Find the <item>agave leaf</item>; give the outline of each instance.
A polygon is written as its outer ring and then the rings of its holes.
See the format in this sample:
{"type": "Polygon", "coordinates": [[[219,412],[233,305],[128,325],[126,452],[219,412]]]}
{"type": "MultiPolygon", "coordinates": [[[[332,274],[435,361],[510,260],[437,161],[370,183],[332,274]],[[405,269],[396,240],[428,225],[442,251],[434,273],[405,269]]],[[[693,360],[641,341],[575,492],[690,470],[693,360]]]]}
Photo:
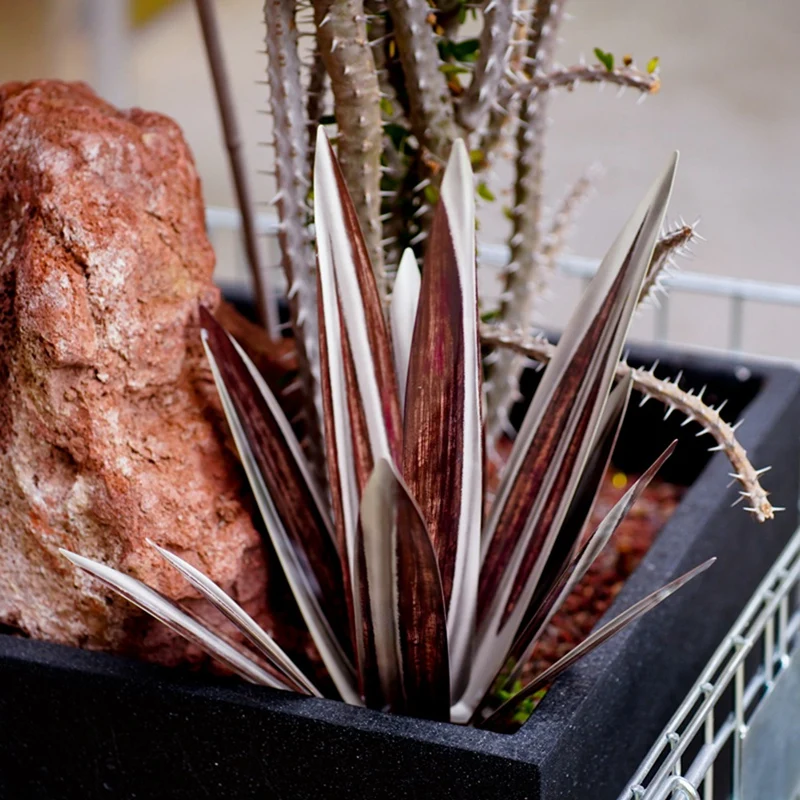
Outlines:
{"type": "Polygon", "coordinates": [[[385,459],[379,459],[363,495],[361,509],[365,572],[363,577],[369,606],[367,617],[371,620],[377,666],[385,701],[392,711],[439,720],[449,720],[449,677],[447,637],[443,595],[435,554],[419,510],[394,467],[385,459]]]}
{"type": "Polygon", "coordinates": [[[448,631],[454,694],[464,690],[472,654],[480,561],[480,534],[482,517],[483,465],[481,415],[481,380],[479,353],[472,172],[464,142],[456,141],[442,182],[441,200],[436,209],[428,241],[408,372],[408,389],[405,406],[403,471],[413,496],[419,504],[437,555],[448,613],[448,631]]]}
{"type": "Polygon", "coordinates": [[[61,548],[60,553],[74,564],[99,580],[104,584],[231,669],[247,681],[277,689],[288,690],[289,686],[271,675],[255,662],[248,658],[154,590],[130,576],[102,564],[61,548]]]}
{"type": "Polygon", "coordinates": [[[356,568],[358,517],[361,493],[378,458],[388,458],[397,464],[402,433],[399,399],[389,339],[380,299],[355,211],[329,143],[320,125],[315,156],[314,183],[314,203],[318,264],[318,299],[324,419],[328,466],[337,537],[342,555],[342,569],[353,638],[358,649],[360,640],[358,617],[361,601],[354,579],[356,568]]]}
{"type": "Polygon", "coordinates": [[[183,575],[190,584],[195,588],[231,622],[271,664],[279,670],[287,683],[298,692],[320,697],[321,693],[272,638],[234,601],[205,575],[189,563],[149,540],[146,541],[163,558],[183,575]]]}
{"type": "Polygon", "coordinates": [[[399,397],[402,411],[404,407],[412,339],[418,304],[421,285],[421,275],[412,249],[408,248],[404,252],[399,264],[392,292],[390,310],[391,331],[395,366],[399,390],[399,397]]]}
{"type": "Polygon", "coordinates": [[[513,684],[530,658],[536,644],[556,613],[583,578],[628,513],[674,450],[677,443],[675,439],[658,458],[622,496],[603,519],[568,565],[559,574],[547,593],[532,609],[510,652],[509,662],[503,670],[508,676],[504,681],[505,685],[513,684]]]}
{"type": "Polygon", "coordinates": [[[328,530],[314,514],[314,501],[308,488],[297,476],[289,450],[281,440],[282,428],[275,420],[274,409],[266,402],[229,338],[206,312],[203,317],[202,339],[225,414],[256,501],[298,606],[321,657],[337,689],[345,701],[355,704],[361,703],[355,684],[355,671],[342,644],[341,632],[348,629],[341,610],[343,590],[336,551],[328,530]]]}
{"type": "Polygon", "coordinates": [[[706,570],[715,562],[717,558],[711,558],[639,601],[608,623],[593,633],[585,640],[553,665],[538,676],[510,698],[479,726],[492,730],[502,730],[509,715],[522,701],[548,685],[573,664],[633,622],[654,608],[694,578],[706,570]]]}
{"type": "Polygon", "coordinates": [[[636,302],[665,212],[677,164],[675,157],[611,247],[561,338],[525,418],[484,531],[483,556],[479,594],[479,650],[465,701],[468,707],[483,695],[503,661],[533,596],[571,502],[596,433],[636,302]]]}
{"type": "Polygon", "coordinates": [[[331,354],[332,336],[339,337],[339,326],[328,324],[330,306],[338,300],[356,374],[359,398],[364,410],[373,459],[391,456],[396,462],[399,458],[402,433],[397,386],[388,331],[384,318],[382,305],[355,210],[340,169],[321,125],[318,132],[314,174],[314,208],[318,261],[329,358],[331,354]]]}
{"type": "Polygon", "coordinates": [[[607,470],[624,418],[628,403],[632,381],[627,378],[618,383],[610,395],[574,495],[545,566],[520,628],[525,626],[573,556],[580,543],[580,537],[595,501],[603,478],[607,470]]]}

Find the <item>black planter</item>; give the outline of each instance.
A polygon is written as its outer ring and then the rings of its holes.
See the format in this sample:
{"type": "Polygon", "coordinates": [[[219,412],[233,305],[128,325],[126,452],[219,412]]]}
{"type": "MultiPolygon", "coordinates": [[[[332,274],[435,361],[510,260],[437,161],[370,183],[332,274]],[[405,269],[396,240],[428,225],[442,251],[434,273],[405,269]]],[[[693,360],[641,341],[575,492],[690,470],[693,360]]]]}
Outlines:
{"type": "Polygon", "coordinates": [[[741,440],[756,466],[773,465],[766,479],[776,504],[787,508],[774,522],[758,526],[740,507],[730,508],[738,489],[727,489],[729,466],[723,455],[707,456],[710,437],[695,438],[695,424],[682,429],[676,413],[666,423],[656,402],[630,409],[615,458],[618,468],[639,471],[676,435],[681,443],[667,467],[666,478],[692,486],[636,572],[628,581],[609,614],[615,614],[650,591],[712,555],[719,556],[713,569],[572,669],[556,683],[528,723],[513,735],[492,734],[453,725],[408,719],[213,678],[176,672],[119,658],[0,635],[0,798],[7,800],[52,800],[108,798],[264,800],[268,798],[421,798],[614,800],[795,528],[800,460],[800,373],[755,362],[741,368],[738,362],[638,348],[630,361],[648,363],[660,356],[663,375],[684,371],[684,386],[707,386],[706,400],[728,399],[732,415],[744,412],[741,440]]]}

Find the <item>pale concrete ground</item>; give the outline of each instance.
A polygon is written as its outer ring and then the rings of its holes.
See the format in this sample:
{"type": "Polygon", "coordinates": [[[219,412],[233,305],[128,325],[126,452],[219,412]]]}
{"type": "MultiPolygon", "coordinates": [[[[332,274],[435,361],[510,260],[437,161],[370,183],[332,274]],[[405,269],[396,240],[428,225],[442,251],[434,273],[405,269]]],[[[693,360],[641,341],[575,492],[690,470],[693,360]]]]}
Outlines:
{"type": "MultiPolygon", "coordinates": [[[[685,268],[721,275],[800,284],[795,236],[800,205],[800,157],[800,94],[797,90],[800,5],[792,0],[774,0],[756,5],[737,0],[573,0],[568,7],[575,19],[564,26],[560,60],[567,65],[597,46],[617,54],[631,53],[643,64],[652,54],[661,57],[663,90],[640,106],[631,92],[616,100],[614,91],[585,87],[558,96],[551,106],[553,120],[548,147],[548,195],[553,204],[586,166],[598,160],[607,170],[594,198],[586,207],[571,245],[575,253],[600,256],[672,149],[681,149],[681,167],[670,214],[691,220],[702,215],[701,231],[708,241],[697,245],[696,256],[685,268]]],[[[123,93],[132,103],[170,113],[183,127],[197,159],[208,204],[232,205],[232,195],[210,84],[192,4],[184,1],[132,35],[127,86],[123,93]]],[[[0,80],[44,76],[88,78],[92,70],[81,0],[0,0],[0,80]]],[[[269,119],[257,113],[267,107],[267,89],[255,82],[265,74],[259,0],[218,0],[223,36],[257,195],[266,201],[271,192],[267,177],[255,176],[255,169],[269,167],[270,151],[256,144],[269,138],[269,119]]],[[[746,314],[745,346],[749,351],[799,358],[800,309],[753,307],[746,314]]],[[[719,346],[725,342],[726,310],[723,301],[680,297],[671,304],[672,335],[677,341],[719,346]]],[[[554,297],[543,309],[543,322],[560,323],[576,296],[576,287],[557,282],[554,297]]],[[[501,231],[499,208],[486,209],[483,231],[501,231]]],[[[236,254],[230,246],[220,251],[220,274],[228,277],[236,254]]],[[[649,337],[653,322],[645,316],[636,323],[636,335],[649,337]]]]}

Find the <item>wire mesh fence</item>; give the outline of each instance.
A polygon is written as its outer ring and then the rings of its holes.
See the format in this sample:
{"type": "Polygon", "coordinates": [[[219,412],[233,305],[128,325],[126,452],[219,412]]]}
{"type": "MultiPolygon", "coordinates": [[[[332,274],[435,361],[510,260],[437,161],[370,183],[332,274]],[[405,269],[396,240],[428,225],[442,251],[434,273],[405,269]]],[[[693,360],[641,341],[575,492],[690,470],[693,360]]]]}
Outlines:
{"type": "Polygon", "coordinates": [[[800,623],[800,534],[798,530],[739,618],[618,800],[796,800],[800,795],[800,657],[798,650],[800,623]]]}

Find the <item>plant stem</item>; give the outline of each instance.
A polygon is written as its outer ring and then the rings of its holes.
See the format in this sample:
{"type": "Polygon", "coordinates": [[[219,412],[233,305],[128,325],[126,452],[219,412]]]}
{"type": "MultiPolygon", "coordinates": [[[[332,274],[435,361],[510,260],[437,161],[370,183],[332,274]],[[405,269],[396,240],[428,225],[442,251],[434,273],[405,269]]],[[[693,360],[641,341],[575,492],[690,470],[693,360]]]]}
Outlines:
{"type": "Polygon", "coordinates": [[[382,136],[379,81],[366,30],[366,18],[363,0],[313,0],[318,46],[330,78],[334,99],[334,108],[339,132],[337,155],[361,225],[381,298],[385,300],[387,293],[383,254],[380,215],[380,191],[382,136]]]}
{"type": "MultiPolygon", "coordinates": [[[[676,409],[690,421],[697,421],[703,428],[697,435],[710,434],[718,443],[712,450],[725,452],[734,470],[731,476],[741,484],[740,500],[745,499],[749,502],[745,509],[760,522],[773,518],[776,511],[784,510],[773,506],[768,499],[768,494],[761,485],[759,477],[770,468],[755,469],[747,457],[746,451],[736,438],[735,432],[740,423],[731,426],[721,418],[720,411],[722,407],[712,408],[702,401],[703,390],[697,394],[681,389],[678,385],[679,379],[671,380],[655,378],[654,367],[649,370],[632,367],[621,361],[616,370],[617,379],[631,378],[633,387],[643,395],[642,404],[653,398],[667,406],[667,416],[676,409]]],[[[482,343],[494,347],[506,349],[525,357],[545,364],[551,360],[556,347],[544,338],[532,337],[504,326],[483,324],[480,333],[482,343]]]]}
{"type": "Polygon", "coordinates": [[[275,202],[280,223],[278,238],[281,252],[281,264],[287,280],[290,313],[297,349],[299,378],[305,400],[304,409],[306,437],[310,459],[321,481],[324,477],[324,462],[322,457],[320,424],[321,414],[321,393],[319,381],[319,353],[316,299],[316,281],[313,271],[314,257],[308,228],[309,212],[305,201],[310,188],[309,166],[306,160],[308,145],[308,124],[303,103],[304,94],[301,77],[294,0],[265,0],[264,11],[266,26],[267,75],[270,86],[274,133],[275,167],[277,190],[275,202]]]}
{"type": "Polygon", "coordinates": [[[270,311],[275,299],[271,295],[268,271],[258,246],[254,207],[246,170],[241,137],[235,112],[229,78],[225,65],[218,25],[212,0],[195,0],[213,83],[239,209],[242,221],[242,231],[245,250],[252,281],[259,320],[272,339],[277,337],[277,319],[270,311]]]}

